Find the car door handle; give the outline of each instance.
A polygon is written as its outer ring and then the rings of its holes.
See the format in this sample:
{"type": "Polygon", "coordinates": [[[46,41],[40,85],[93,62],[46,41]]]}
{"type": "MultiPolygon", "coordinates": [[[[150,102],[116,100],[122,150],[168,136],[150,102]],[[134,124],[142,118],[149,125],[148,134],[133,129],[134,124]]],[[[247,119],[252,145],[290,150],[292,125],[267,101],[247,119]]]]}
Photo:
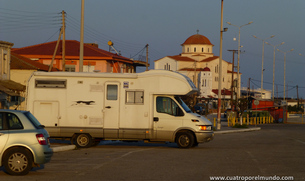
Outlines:
{"type": "Polygon", "coordinates": [[[154,117],[153,120],[154,122],[158,122],[159,120],[159,118],[158,117],[154,117]]]}
{"type": "Polygon", "coordinates": [[[110,109],[111,107],[112,106],[107,106],[104,108],[110,109]]]}

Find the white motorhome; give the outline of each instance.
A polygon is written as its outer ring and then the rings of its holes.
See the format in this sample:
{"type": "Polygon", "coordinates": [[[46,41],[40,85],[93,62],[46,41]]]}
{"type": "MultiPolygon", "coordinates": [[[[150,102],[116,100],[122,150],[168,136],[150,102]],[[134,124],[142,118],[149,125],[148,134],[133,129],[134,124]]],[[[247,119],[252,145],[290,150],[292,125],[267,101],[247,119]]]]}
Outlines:
{"type": "Polygon", "coordinates": [[[27,109],[32,112],[37,119],[44,125],[52,138],[70,138],[73,143],[80,147],[89,147],[97,143],[101,140],[118,140],[137,141],[141,140],[155,142],[176,142],[180,148],[187,148],[212,140],[214,135],[211,122],[204,117],[192,112],[187,106],[178,96],[183,95],[191,94],[197,91],[196,87],[189,78],[179,73],[163,70],[151,70],[143,73],[132,74],[128,73],[117,74],[113,73],[53,72],[34,72],[28,81],[27,90],[27,109]]]}

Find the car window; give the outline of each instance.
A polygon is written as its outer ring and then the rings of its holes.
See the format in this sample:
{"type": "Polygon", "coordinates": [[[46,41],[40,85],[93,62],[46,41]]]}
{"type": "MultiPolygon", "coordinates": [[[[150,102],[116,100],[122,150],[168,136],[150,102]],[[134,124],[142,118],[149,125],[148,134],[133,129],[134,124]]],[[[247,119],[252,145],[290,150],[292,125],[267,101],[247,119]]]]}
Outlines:
{"type": "Polygon", "coordinates": [[[9,113],[7,114],[9,129],[23,129],[23,125],[22,124],[16,115],[11,113],[9,113]]]}
{"type": "Polygon", "coordinates": [[[30,121],[37,129],[43,129],[43,125],[42,127],[41,124],[30,112],[25,112],[24,114],[30,121]]]}

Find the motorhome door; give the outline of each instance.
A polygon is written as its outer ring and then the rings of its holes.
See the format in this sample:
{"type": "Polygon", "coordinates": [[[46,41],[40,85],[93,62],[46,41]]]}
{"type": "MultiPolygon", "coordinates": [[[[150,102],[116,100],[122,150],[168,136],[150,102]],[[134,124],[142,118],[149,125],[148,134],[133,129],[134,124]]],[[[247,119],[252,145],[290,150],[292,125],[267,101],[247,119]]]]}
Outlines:
{"type": "Polygon", "coordinates": [[[154,118],[154,131],[155,129],[157,136],[155,137],[159,140],[161,140],[166,141],[171,139],[173,135],[174,130],[182,126],[182,111],[178,105],[173,99],[173,98],[165,96],[155,96],[154,99],[155,103],[154,118]]]}
{"type": "Polygon", "coordinates": [[[104,133],[107,134],[109,133],[116,137],[118,136],[119,120],[119,88],[120,83],[116,82],[106,82],[105,87],[105,101],[103,110],[104,114],[104,133]]]}

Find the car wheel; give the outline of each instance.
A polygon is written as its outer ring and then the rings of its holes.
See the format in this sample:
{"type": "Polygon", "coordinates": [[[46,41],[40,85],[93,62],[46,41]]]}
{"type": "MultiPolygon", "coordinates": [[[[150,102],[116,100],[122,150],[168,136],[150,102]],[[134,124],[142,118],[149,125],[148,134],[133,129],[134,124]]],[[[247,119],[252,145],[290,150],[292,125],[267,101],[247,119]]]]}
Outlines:
{"type": "Polygon", "coordinates": [[[192,133],[188,132],[182,132],[177,134],[176,142],[180,149],[181,148],[189,148],[193,146],[194,144],[194,137],[192,133]]]}
{"type": "Polygon", "coordinates": [[[80,148],[87,148],[91,146],[92,144],[92,139],[90,135],[88,134],[78,134],[75,139],[75,145],[80,148]]]}
{"type": "Polygon", "coordinates": [[[32,168],[33,160],[31,153],[26,149],[22,148],[12,148],[14,149],[10,149],[4,156],[3,163],[5,169],[8,174],[15,175],[27,175],[32,168]]]}

